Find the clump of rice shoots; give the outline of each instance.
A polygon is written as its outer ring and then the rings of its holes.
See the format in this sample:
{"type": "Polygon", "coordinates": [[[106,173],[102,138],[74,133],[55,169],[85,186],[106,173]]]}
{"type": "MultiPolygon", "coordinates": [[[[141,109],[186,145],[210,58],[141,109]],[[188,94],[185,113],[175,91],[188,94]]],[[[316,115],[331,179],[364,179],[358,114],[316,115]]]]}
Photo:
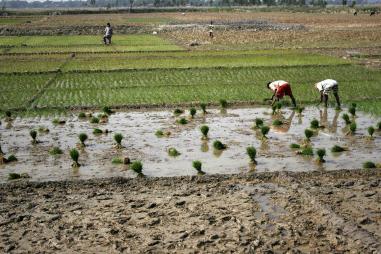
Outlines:
{"type": "Polygon", "coordinates": [[[90,123],[94,124],[98,124],[99,122],[99,118],[97,117],[92,117],[90,121],[90,123]]]}
{"type": "Polygon", "coordinates": [[[58,147],[53,147],[49,152],[50,155],[59,155],[63,153],[63,151],[58,147]]]}
{"type": "Polygon", "coordinates": [[[213,147],[217,150],[222,150],[226,149],[226,145],[221,142],[222,141],[216,140],[213,142],[213,147]]]}
{"type": "Polygon", "coordinates": [[[312,147],[308,146],[306,147],[305,147],[300,151],[297,153],[304,156],[313,156],[313,151],[312,147]]]}
{"type": "Polygon", "coordinates": [[[10,119],[12,116],[12,115],[11,111],[6,111],[5,114],[6,118],[10,119]]]}
{"type": "Polygon", "coordinates": [[[228,102],[224,99],[220,99],[219,102],[222,109],[226,109],[228,105],[228,102]]]}
{"type": "Polygon", "coordinates": [[[357,129],[357,124],[354,122],[350,124],[349,127],[349,134],[353,134],[351,135],[355,134],[355,133],[357,129]]]}
{"type": "Polygon", "coordinates": [[[61,120],[57,118],[56,118],[52,120],[52,123],[55,125],[61,124],[62,125],[66,123],[66,121],[65,120],[61,120]]]}
{"type": "Polygon", "coordinates": [[[207,114],[207,113],[206,109],[207,105],[206,103],[201,103],[200,105],[201,111],[202,109],[203,114],[207,114]]]}
{"type": "Polygon", "coordinates": [[[367,128],[368,133],[371,138],[372,138],[375,131],[375,128],[372,126],[371,126],[367,128]]]}
{"type": "Polygon", "coordinates": [[[177,122],[182,125],[184,125],[188,123],[188,120],[184,118],[182,118],[177,121],[177,122]]]}
{"type": "Polygon", "coordinates": [[[104,132],[100,129],[96,128],[93,130],[93,134],[96,135],[102,134],[104,132]]]}
{"type": "Polygon", "coordinates": [[[81,144],[84,148],[86,146],[85,143],[85,142],[88,138],[87,134],[83,133],[80,133],[79,135],[79,139],[81,143],[81,144]]]}
{"type": "Polygon", "coordinates": [[[191,118],[195,118],[193,117],[195,116],[197,111],[196,108],[192,107],[191,109],[190,107],[190,112],[191,118]]]}
{"type": "Polygon", "coordinates": [[[318,129],[319,127],[319,121],[317,119],[313,119],[310,123],[310,128],[313,129],[318,129]]]}
{"type": "Polygon", "coordinates": [[[72,166],[73,167],[79,167],[80,165],[78,161],[79,159],[79,153],[77,149],[74,148],[70,150],[70,156],[73,161],[72,166]]]}
{"type": "Polygon", "coordinates": [[[377,128],[380,132],[381,129],[381,121],[377,123],[377,128]]]}
{"type": "Polygon", "coordinates": [[[200,130],[203,136],[202,135],[202,139],[207,140],[205,139],[209,139],[208,138],[209,127],[206,125],[202,125],[200,128],[200,130]]]}
{"type": "Polygon", "coordinates": [[[341,107],[340,106],[336,106],[335,109],[337,111],[341,111],[341,107]]]}
{"type": "Polygon", "coordinates": [[[116,157],[112,159],[112,164],[123,164],[124,162],[124,160],[120,158],[116,157]]]}
{"type": "Polygon", "coordinates": [[[274,125],[272,126],[280,126],[284,123],[280,120],[278,119],[275,119],[272,124],[274,125]]]}
{"type": "Polygon", "coordinates": [[[347,125],[351,124],[350,118],[348,114],[344,113],[342,116],[342,118],[345,122],[346,126],[347,125]]]}
{"type": "Polygon", "coordinates": [[[108,114],[106,115],[110,115],[114,112],[109,108],[111,107],[105,106],[102,108],[103,113],[108,114]]]}
{"type": "Polygon", "coordinates": [[[195,161],[193,161],[192,164],[193,168],[197,171],[197,173],[201,175],[205,174],[206,173],[202,171],[202,162],[197,160],[195,161]]]}
{"type": "Polygon", "coordinates": [[[311,138],[313,135],[314,134],[312,130],[308,129],[305,129],[304,133],[307,141],[310,142],[311,140],[311,138]]]}
{"type": "Polygon", "coordinates": [[[269,132],[270,128],[267,126],[262,126],[261,129],[261,133],[263,138],[267,139],[267,135],[269,132]]]}
{"type": "Polygon", "coordinates": [[[335,145],[331,148],[331,152],[336,153],[343,152],[347,150],[347,149],[337,145],[335,145]]]}
{"type": "Polygon", "coordinates": [[[259,118],[256,118],[255,121],[255,128],[259,129],[260,128],[262,127],[264,123],[263,119],[259,118]]]}
{"type": "Polygon", "coordinates": [[[178,109],[178,108],[174,110],[174,115],[177,116],[178,116],[184,113],[184,111],[180,109],[178,109]]]}
{"type": "Polygon", "coordinates": [[[367,162],[363,163],[363,168],[366,169],[376,168],[377,167],[376,164],[370,161],[365,161],[367,162]]]}
{"type": "Polygon", "coordinates": [[[123,139],[123,135],[119,133],[117,133],[114,135],[114,139],[117,144],[116,148],[117,147],[119,149],[123,147],[121,143],[123,139]]]}
{"type": "Polygon", "coordinates": [[[248,148],[247,146],[246,151],[252,163],[256,165],[257,164],[256,157],[257,152],[255,148],[252,146],[249,147],[248,148]]]}
{"type": "Polygon", "coordinates": [[[48,133],[51,131],[48,129],[49,128],[43,127],[42,126],[38,128],[38,132],[43,133],[48,133]]]}
{"type": "Polygon", "coordinates": [[[17,173],[9,173],[8,176],[8,180],[16,180],[21,178],[21,175],[17,173]]]}
{"type": "Polygon", "coordinates": [[[164,136],[164,132],[161,130],[157,130],[155,133],[156,136],[159,137],[159,138],[164,136]]]}
{"type": "Polygon", "coordinates": [[[299,144],[293,143],[290,145],[290,148],[295,149],[300,149],[301,147],[299,144]]]}
{"type": "Polygon", "coordinates": [[[357,103],[351,103],[351,107],[356,108],[357,108],[357,103]]]}
{"type": "Polygon", "coordinates": [[[18,160],[16,156],[12,154],[13,155],[8,156],[8,157],[5,161],[6,163],[13,162],[19,161],[18,160]]]}
{"type": "Polygon", "coordinates": [[[305,108],[303,107],[298,106],[298,107],[295,108],[295,109],[299,116],[301,116],[303,111],[304,111],[305,108]]]}
{"type": "Polygon", "coordinates": [[[178,150],[174,148],[169,148],[168,151],[168,155],[174,157],[176,157],[180,155],[180,152],[176,151],[178,150]]]}
{"type": "Polygon", "coordinates": [[[86,114],[84,112],[80,112],[78,115],[79,118],[86,118],[86,114]]]}
{"type": "Polygon", "coordinates": [[[326,154],[326,150],[324,149],[319,149],[317,150],[318,162],[323,163],[325,162],[324,157],[326,154]]]}
{"type": "Polygon", "coordinates": [[[37,136],[37,131],[33,130],[31,130],[30,133],[30,135],[32,139],[32,144],[37,144],[37,138],[36,140],[37,136]]]}
{"type": "Polygon", "coordinates": [[[130,166],[132,170],[138,174],[140,176],[142,176],[143,164],[142,165],[141,161],[135,161],[130,165],[132,166],[130,166]]]}
{"type": "Polygon", "coordinates": [[[348,110],[349,112],[353,117],[356,116],[356,107],[351,106],[348,110]]]}

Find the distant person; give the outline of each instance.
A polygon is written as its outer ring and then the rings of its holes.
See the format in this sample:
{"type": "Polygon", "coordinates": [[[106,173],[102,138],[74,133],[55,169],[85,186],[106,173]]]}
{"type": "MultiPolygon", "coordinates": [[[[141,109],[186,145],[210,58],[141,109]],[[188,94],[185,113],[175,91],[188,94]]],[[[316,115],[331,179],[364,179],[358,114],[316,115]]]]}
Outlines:
{"type": "Polygon", "coordinates": [[[113,32],[112,28],[110,24],[111,23],[107,23],[107,25],[105,29],[105,34],[103,38],[104,44],[106,45],[111,44],[111,40],[113,32]]]}
{"type": "Polygon", "coordinates": [[[327,79],[317,83],[314,85],[316,89],[320,92],[320,100],[319,104],[324,101],[325,107],[327,107],[328,103],[328,94],[332,91],[337,103],[337,105],[339,108],[341,107],[340,100],[338,93],[338,82],[335,80],[331,79],[327,79]]]}
{"type": "Polygon", "coordinates": [[[354,16],[358,16],[356,15],[358,14],[356,10],[353,14],[354,16]]]}
{"type": "Polygon", "coordinates": [[[371,11],[370,14],[370,16],[372,16],[376,14],[376,11],[371,11]]]}
{"type": "Polygon", "coordinates": [[[213,22],[214,21],[211,21],[209,27],[209,36],[210,38],[214,38],[213,29],[214,29],[213,22]]]}
{"type": "Polygon", "coordinates": [[[267,83],[267,88],[273,91],[273,94],[270,100],[272,101],[271,105],[272,105],[277,101],[278,101],[284,97],[286,95],[290,97],[292,101],[294,107],[296,107],[296,101],[292,93],[291,87],[289,83],[285,81],[281,80],[277,80],[272,82],[271,81],[267,83]]]}

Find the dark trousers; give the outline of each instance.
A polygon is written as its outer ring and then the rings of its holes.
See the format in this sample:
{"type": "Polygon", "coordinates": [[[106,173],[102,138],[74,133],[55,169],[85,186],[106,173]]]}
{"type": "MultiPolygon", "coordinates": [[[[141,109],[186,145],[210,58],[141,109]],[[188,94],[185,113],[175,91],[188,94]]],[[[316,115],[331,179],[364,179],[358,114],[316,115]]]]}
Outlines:
{"type": "Polygon", "coordinates": [[[111,36],[104,36],[103,38],[104,44],[111,44],[111,36]]]}

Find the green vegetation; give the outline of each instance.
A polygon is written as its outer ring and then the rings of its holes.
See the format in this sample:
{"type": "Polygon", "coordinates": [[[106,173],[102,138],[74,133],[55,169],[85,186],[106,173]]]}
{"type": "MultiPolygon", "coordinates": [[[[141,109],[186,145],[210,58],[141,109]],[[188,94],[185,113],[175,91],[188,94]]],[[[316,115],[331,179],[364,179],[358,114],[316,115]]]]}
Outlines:
{"type": "Polygon", "coordinates": [[[267,138],[267,134],[269,133],[270,127],[266,126],[261,126],[261,133],[263,137],[263,138],[267,138]]]}
{"type": "Polygon", "coordinates": [[[372,126],[371,126],[367,128],[368,134],[371,136],[369,137],[373,137],[374,131],[375,133],[375,128],[372,126]]]}
{"type": "Polygon", "coordinates": [[[349,112],[352,116],[356,116],[356,107],[351,106],[348,110],[349,112]]]}
{"type": "Polygon", "coordinates": [[[336,153],[342,152],[347,150],[347,149],[337,145],[335,145],[331,148],[331,152],[336,153]]]}
{"type": "Polygon", "coordinates": [[[114,139],[117,144],[117,148],[119,149],[123,147],[121,143],[123,139],[123,135],[119,133],[117,133],[114,135],[114,139]]]}
{"type": "Polygon", "coordinates": [[[380,130],[381,130],[381,121],[377,123],[377,129],[380,130]]]}
{"type": "Polygon", "coordinates": [[[303,107],[297,106],[295,109],[299,116],[301,116],[303,111],[304,111],[305,108],[303,107]]]}
{"type": "Polygon", "coordinates": [[[182,125],[184,125],[188,123],[188,120],[186,118],[182,118],[177,121],[177,122],[182,125]]]}
{"type": "Polygon", "coordinates": [[[108,114],[106,115],[110,115],[114,112],[109,108],[111,107],[105,106],[102,108],[103,113],[108,114]]]}
{"type": "Polygon", "coordinates": [[[222,109],[223,109],[227,108],[228,104],[228,102],[224,99],[220,99],[219,102],[222,109]]]}
{"type": "Polygon", "coordinates": [[[205,114],[207,113],[206,109],[207,105],[206,103],[200,103],[200,107],[204,115],[205,114]]]}
{"type": "Polygon", "coordinates": [[[53,147],[49,152],[50,155],[58,155],[63,154],[63,151],[58,147],[53,147]]]}
{"type": "Polygon", "coordinates": [[[217,150],[223,150],[227,148],[227,146],[218,140],[215,140],[213,143],[213,147],[217,150]]]}
{"type": "Polygon", "coordinates": [[[280,126],[284,123],[280,120],[278,119],[275,119],[272,124],[274,125],[272,126],[280,126]]]}
{"type": "Polygon", "coordinates": [[[324,149],[318,149],[317,152],[318,158],[318,162],[323,163],[325,162],[324,157],[326,154],[326,150],[324,149]]]}
{"type": "Polygon", "coordinates": [[[112,159],[112,164],[123,164],[124,162],[124,160],[120,158],[117,157],[112,159]]]}
{"type": "Polygon", "coordinates": [[[193,161],[192,164],[193,168],[199,173],[197,174],[201,174],[201,175],[205,174],[202,170],[202,162],[197,160],[195,161],[193,161]]]}
{"type": "Polygon", "coordinates": [[[301,146],[299,144],[293,143],[290,145],[290,148],[295,149],[300,149],[301,146]]]}
{"type": "Polygon", "coordinates": [[[132,162],[131,166],[130,166],[132,170],[138,174],[138,175],[142,175],[143,166],[141,162],[142,161],[135,161],[133,162],[132,162]]]}
{"type": "Polygon", "coordinates": [[[346,125],[352,124],[351,123],[350,118],[348,114],[344,113],[342,116],[342,119],[345,121],[346,125]]]}
{"type": "Polygon", "coordinates": [[[368,162],[363,163],[363,168],[366,169],[376,168],[376,164],[370,161],[366,161],[368,162]]]}
{"type": "Polygon", "coordinates": [[[174,115],[177,116],[178,116],[184,113],[184,110],[180,109],[178,109],[178,108],[174,110],[174,115]]]}
{"type": "Polygon", "coordinates": [[[352,122],[349,126],[349,133],[353,135],[353,133],[354,135],[357,129],[357,124],[354,122],[352,122]]]}
{"type": "Polygon", "coordinates": [[[21,177],[21,175],[17,173],[9,173],[8,178],[8,180],[14,180],[22,178],[21,177]]]}
{"type": "Polygon", "coordinates": [[[181,153],[178,152],[177,149],[173,148],[169,148],[168,151],[168,155],[174,157],[176,157],[180,155],[181,153]]]}
{"type": "Polygon", "coordinates": [[[319,126],[319,121],[317,119],[313,119],[310,123],[310,128],[313,129],[317,129],[321,126],[319,126]]]}
{"type": "Polygon", "coordinates": [[[252,163],[256,165],[257,164],[256,157],[257,152],[255,148],[251,146],[249,147],[248,148],[247,146],[246,151],[252,163]]]}
{"type": "Polygon", "coordinates": [[[260,128],[262,127],[264,123],[263,119],[259,118],[256,118],[255,121],[255,128],[259,129],[260,128]]]}
{"type": "Polygon", "coordinates": [[[74,148],[70,150],[70,156],[73,161],[72,167],[80,167],[80,165],[78,161],[79,157],[79,153],[77,149],[74,148]]]}
{"type": "Polygon", "coordinates": [[[313,156],[313,151],[312,147],[308,146],[304,148],[300,151],[299,155],[300,154],[304,156],[313,156]]]}
{"type": "Polygon", "coordinates": [[[100,129],[96,128],[93,130],[93,134],[96,135],[102,134],[104,132],[100,129]]]}
{"type": "Polygon", "coordinates": [[[85,142],[88,138],[87,134],[83,133],[80,133],[79,135],[79,139],[81,143],[81,144],[84,148],[86,146],[85,143],[85,142]]]}
{"type": "Polygon", "coordinates": [[[99,122],[99,118],[97,117],[92,117],[90,121],[90,123],[94,124],[98,124],[99,122]]]}
{"type": "Polygon", "coordinates": [[[200,130],[203,136],[202,138],[204,139],[208,139],[208,137],[209,127],[206,125],[202,125],[200,128],[200,130]]]}
{"type": "Polygon", "coordinates": [[[13,155],[8,156],[7,160],[6,158],[6,163],[12,162],[16,162],[18,160],[16,156],[12,154],[13,155]]]}
{"type": "Polygon", "coordinates": [[[310,138],[313,136],[314,132],[313,131],[309,129],[305,129],[304,133],[307,141],[309,142],[312,140],[310,138]]]}
{"type": "Polygon", "coordinates": [[[196,109],[192,107],[190,110],[191,119],[192,117],[193,119],[197,111],[196,109]]]}
{"type": "Polygon", "coordinates": [[[33,130],[31,130],[30,133],[31,139],[32,137],[32,142],[33,144],[37,144],[37,139],[36,141],[37,135],[37,131],[33,130]]]}
{"type": "Polygon", "coordinates": [[[83,112],[81,112],[78,114],[78,118],[86,118],[86,114],[83,112]]]}
{"type": "Polygon", "coordinates": [[[157,130],[155,133],[156,136],[159,137],[163,137],[164,136],[164,132],[161,130],[157,130]]]}

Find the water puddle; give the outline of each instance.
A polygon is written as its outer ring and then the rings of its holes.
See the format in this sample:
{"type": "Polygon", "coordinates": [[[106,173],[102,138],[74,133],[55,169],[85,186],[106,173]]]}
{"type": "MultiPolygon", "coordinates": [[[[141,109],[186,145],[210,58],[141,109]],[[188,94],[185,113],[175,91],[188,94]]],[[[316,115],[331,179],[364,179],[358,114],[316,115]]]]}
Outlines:
{"type": "Polygon", "coordinates": [[[2,119],[0,136],[1,148],[7,155],[14,154],[18,158],[17,162],[0,165],[0,181],[6,181],[10,172],[27,173],[36,181],[57,180],[76,178],[86,179],[116,176],[135,177],[135,173],[128,169],[128,165],[112,164],[112,159],[117,157],[143,161],[143,173],[148,176],[170,176],[193,175],[198,174],[192,167],[192,161],[199,160],[203,163],[202,170],[208,174],[246,172],[252,170],[259,172],[288,170],[293,171],[328,170],[343,168],[348,169],[361,168],[363,162],[368,160],[378,162],[381,149],[381,139],[378,132],[373,140],[365,138],[369,126],[374,124],[380,119],[374,119],[358,111],[356,121],[358,129],[355,136],[345,136],[347,130],[341,116],[345,111],[337,112],[333,109],[324,110],[311,107],[306,109],[300,117],[290,109],[282,109],[282,115],[272,116],[270,108],[260,107],[228,109],[226,113],[221,113],[219,109],[209,109],[205,116],[198,112],[194,119],[189,119],[189,124],[181,125],[175,121],[181,117],[175,117],[171,111],[146,111],[118,112],[110,116],[107,123],[99,124],[91,124],[88,119],[82,120],[74,116],[65,118],[66,125],[54,125],[50,117],[18,118],[12,121],[11,127],[2,119]],[[289,148],[290,143],[301,143],[304,138],[304,131],[315,117],[324,127],[312,139],[311,143],[314,148],[327,148],[326,164],[316,164],[315,158],[296,156],[295,151],[289,148]],[[275,118],[281,118],[286,124],[280,127],[272,127],[265,142],[260,138],[260,134],[252,128],[255,118],[263,118],[266,124],[270,125],[275,118]],[[80,155],[79,161],[82,166],[77,169],[72,169],[68,150],[77,146],[78,135],[83,132],[89,136],[84,149],[79,149],[80,155]],[[33,146],[29,132],[32,128],[36,130],[41,126],[50,129],[49,134],[38,133],[37,139],[41,142],[33,146]],[[258,165],[254,169],[246,153],[247,146],[254,146],[257,150],[258,165]],[[345,153],[333,154],[328,150],[335,144],[350,148],[345,153]],[[115,149],[114,133],[121,133],[124,137],[122,142],[124,149],[115,149]],[[209,125],[209,141],[201,140],[200,125],[209,125]],[[214,151],[213,141],[218,139],[229,147],[223,151],[214,151]],[[63,150],[64,154],[56,156],[49,155],[49,151],[55,145],[63,150]],[[158,138],[154,133],[159,129],[170,132],[169,137],[158,138]],[[107,129],[112,133],[97,135],[92,134],[94,128],[107,129]],[[176,148],[181,154],[176,157],[168,156],[167,150],[172,147],[176,148]]]}

